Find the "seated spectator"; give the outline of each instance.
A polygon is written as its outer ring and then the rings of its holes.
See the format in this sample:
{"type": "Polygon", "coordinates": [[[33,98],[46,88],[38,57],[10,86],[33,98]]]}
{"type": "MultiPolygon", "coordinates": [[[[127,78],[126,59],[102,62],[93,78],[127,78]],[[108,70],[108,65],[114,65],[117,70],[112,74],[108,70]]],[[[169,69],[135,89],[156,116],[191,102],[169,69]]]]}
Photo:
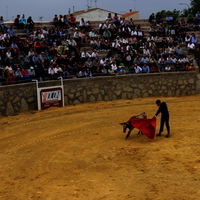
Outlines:
{"type": "Polygon", "coordinates": [[[103,36],[105,40],[106,39],[111,38],[112,35],[110,31],[106,28],[105,29],[103,32],[103,36]]]}
{"type": "Polygon", "coordinates": [[[125,75],[125,67],[124,63],[120,63],[117,67],[118,75],[125,75]]]}
{"type": "Polygon", "coordinates": [[[74,32],[73,38],[78,44],[81,40],[80,34],[79,30],[77,30],[74,32]]]}
{"type": "Polygon", "coordinates": [[[58,26],[61,28],[63,28],[65,24],[63,15],[59,15],[58,20],[58,26]]]}
{"type": "Polygon", "coordinates": [[[7,31],[7,27],[4,23],[4,21],[3,16],[0,16],[0,28],[3,33],[6,33],[7,31]]]}
{"type": "Polygon", "coordinates": [[[64,28],[68,29],[71,28],[70,23],[69,25],[69,20],[67,16],[68,15],[64,15],[63,19],[64,23],[64,28]]]}
{"type": "Polygon", "coordinates": [[[150,71],[151,73],[158,72],[158,62],[153,55],[150,59],[149,68],[150,66],[150,71]]]}
{"type": "Polygon", "coordinates": [[[117,34],[117,26],[113,23],[115,22],[111,22],[110,24],[109,22],[107,29],[108,27],[108,29],[111,33],[112,37],[113,36],[117,34]]]}
{"type": "Polygon", "coordinates": [[[18,45],[17,45],[15,40],[13,40],[13,43],[12,41],[10,48],[11,46],[11,50],[15,50],[19,51],[19,49],[18,45]]]}
{"type": "Polygon", "coordinates": [[[25,68],[22,69],[22,74],[23,78],[25,81],[26,82],[30,81],[30,78],[28,70],[25,68]]]}
{"type": "Polygon", "coordinates": [[[171,65],[167,64],[165,67],[164,71],[167,72],[171,72],[172,70],[172,69],[171,65]]]}
{"type": "Polygon", "coordinates": [[[81,29],[83,30],[79,31],[79,35],[81,43],[87,43],[88,36],[86,32],[85,33],[85,29],[81,29]]]}
{"type": "Polygon", "coordinates": [[[146,64],[150,62],[150,61],[146,54],[144,54],[140,60],[141,63],[145,63],[146,64]]]}
{"type": "Polygon", "coordinates": [[[15,30],[14,31],[13,26],[10,26],[7,30],[7,32],[10,36],[11,39],[13,39],[17,37],[15,30]]]}
{"type": "Polygon", "coordinates": [[[98,59],[98,55],[99,55],[97,51],[97,50],[94,49],[91,54],[91,60],[94,61],[97,57],[98,59]]]}
{"type": "MultiPolygon", "coordinates": [[[[196,49],[195,44],[190,41],[187,46],[189,56],[190,54],[194,54],[196,49]]],[[[182,58],[181,56],[180,58],[182,58]]]]}
{"type": "Polygon", "coordinates": [[[120,22],[119,17],[117,13],[115,13],[113,18],[113,22],[117,28],[120,24],[120,22]]]}
{"type": "Polygon", "coordinates": [[[26,30],[27,26],[26,28],[27,22],[27,18],[26,20],[24,13],[21,17],[20,19],[19,17],[19,22],[22,29],[26,30]]]}
{"type": "Polygon", "coordinates": [[[93,61],[93,73],[97,73],[98,70],[99,72],[100,66],[100,61],[98,57],[96,57],[93,61]]]}
{"type": "Polygon", "coordinates": [[[76,52],[77,42],[71,37],[68,39],[67,39],[69,50],[69,51],[73,51],[76,52]]]}
{"type": "Polygon", "coordinates": [[[163,22],[162,17],[162,16],[159,11],[156,15],[156,23],[159,24],[163,22]]]}
{"type": "Polygon", "coordinates": [[[20,16],[21,15],[17,15],[14,21],[14,26],[18,29],[22,28],[21,27],[19,20],[20,16]]]}
{"type": "Polygon", "coordinates": [[[159,72],[163,72],[165,68],[166,61],[162,55],[158,60],[159,70],[159,72]]]}
{"type": "Polygon", "coordinates": [[[21,82],[21,81],[23,78],[22,72],[20,68],[18,67],[14,74],[15,77],[17,82],[21,82]]]}
{"type": "Polygon", "coordinates": [[[90,38],[96,38],[97,36],[94,29],[91,29],[91,30],[88,35],[89,35],[90,38]]]}
{"type": "Polygon", "coordinates": [[[99,34],[102,35],[104,31],[107,27],[107,26],[103,21],[100,25],[99,23],[99,34]]]}
{"type": "Polygon", "coordinates": [[[90,21],[87,21],[86,24],[86,32],[87,32],[91,31],[92,27],[90,21]]]}
{"type": "Polygon", "coordinates": [[[152,36],[156,36],[156,29],[154,25],[152,25],[149,29],[149,34],[152,36]]]}
{"type": "Polygon", "coordinates": [[[150,69],[148,65],[146,64],[148,63],[144,63],[142,67],[142,73],[150,73],[150,69]]]}
{"type": "Polygon", "coordinates": [[[56,27],[59,26],[59,20],[57,15],[55,13],[53,20],[54,27],[55,25],[56,27]]]}
{"type": "Polygon", "coordinates": [[[80,23],[79,21],[79,26],[80,30],[82,30],[86,28],[86,24],[83,17],[82,19],[81,17],[80,23]]]}
{"type": "Polygon", "coordinates": [[[77,24],[76,26],[76,16],[75,18],[73,14],[70,14],[69,21],[69,25],[70,23],[71,28],[76,28],[77,24]]]}
{"type": "Polygon", "coordinates": [[[101,69],[102,76],[103,75],[108,75],[108,71],[104,65],[101,69]]]}
{"type": "Polygon", "coordinates": [[[109,73],[112,74],[117,74],[117,65],[115,61],[114,61],[112,62],[111,63],[111,68],[109,69],[109,73]]]}
{"type": "Polygon", "coordinates": [[[33,79],[37,76],[36,75],[35,72],[34,67],[31,66],[29,70],[28,68],[28,73],[30,78],[33,79]]]}
{"type": "Polygon", "coordinates": [[[91,70],[88,68],[85,70],[81,69],[78,74],[78,77],[82,78],[81,77],[83,78],[84,77],[93,77],[91,70]]]}
{"type": "Polygon", "coordinates": [[[86,50],[85,48],[81,54],[80,58],[83,63],[87,60],[89,60],[87,59],[91,57],[91,56],[86,50]]]}
{"type": "Polygon", "coordinates": [[[27,20],[27,26],[28,30],[31,30],[34,26],[35,22],[34,24],[34,21],[33,21],[31,16],[29,16],[27,20]]]}
{"type": "Polygon", "coordinates": [[[168,25],[171,24],[169,25],[173,24],[173,20],[174,20],[172,15],[168,15],[165,19],[168,25]]]}
{"type": "Polygon", "coordinates": [[[106,24],[112,23],[110,22],[113,22],[113,19],[111,13],[108,13],[108,16],[106,18],[106,22],[105,20],[106,24]]]}
{"type": "Polygon", "coordinates": [[[134,65],[134,70],[135,74],[137,74],[142,73],[142,69],[136,62],[134,65]]]}
{"type": "Polygon", "coordinates": [[[189,14],[188,12],[187,19],[187,23],[192,24],[193,22],[193,15],[191,11],[189,14]]]}
{"type": "Polygon", "coordinates": [[[151,25],[156,25],[156,17],[154,13],[152,13],[149,17],[149,23],[153,24],[151,25]]]}
{"type": "Polygon", "coordinates": [[[167,48],[167,54],[171,55],[171,56],[175,54],[176,49],[174,45],[170,46],[167,48]]]}
{"type": "Polygon", "coordinates": [[[196,36],[193,32],[190,37],[190,40],[193,44],[194,42],[195,47],[198,47],[198,41],[196,36]]]}
{"type": "Polygon", "coordinates": [[[179,45],[176,47],[175,54],[178,58],[181,58],[185,56],[184,53],[183,49],[179,46],[181,45],[179,45]]]}
{"type": "Polygon", "coordinates": [[[5,84],[8,85],[16,83],[16,79],[13,73],[14,72],[12,72],[7,69],[5,69],[4,73],[3,71],[3,76],[5,79],[5,84]]]}
{"type": "Polygon", "coordinates": [[[131,30],[135,29],[135,24],[132,18],[130,18],[129,22],[128,20],[128,25],[131,29],[131,30]]]}
{"type": "Polygon", "coordinates": [[[53,64],[49,66],[51,67],[48,68],[48,73],[49,77],[53,77],[57,76],[57,75],[54,65],[53,64]]]}

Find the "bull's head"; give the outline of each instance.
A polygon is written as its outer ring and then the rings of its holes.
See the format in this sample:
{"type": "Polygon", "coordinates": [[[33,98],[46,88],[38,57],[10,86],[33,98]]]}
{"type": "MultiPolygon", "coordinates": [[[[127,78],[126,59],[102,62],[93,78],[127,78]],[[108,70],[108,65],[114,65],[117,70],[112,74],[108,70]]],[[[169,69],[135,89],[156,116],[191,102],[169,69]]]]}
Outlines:
{"type": "Polygon", "coordinates": [[[123,122],[125,123],[121,123],[119,124],[123,126],[123,133],[126,133],[126,129],[129,128],[130,130],[130,124],[127,122],[123,122]]]}

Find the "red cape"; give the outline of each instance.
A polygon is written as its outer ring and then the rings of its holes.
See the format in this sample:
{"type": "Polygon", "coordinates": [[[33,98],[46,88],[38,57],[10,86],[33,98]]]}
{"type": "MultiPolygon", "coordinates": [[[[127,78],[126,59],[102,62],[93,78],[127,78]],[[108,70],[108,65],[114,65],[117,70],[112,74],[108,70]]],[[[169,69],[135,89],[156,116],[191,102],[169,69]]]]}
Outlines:
{"type": "Polygon", "coordinates": [[[154,117],[151,119],[146,119],[140,118],[132,117],[131,116],[130,121],[132,125],[133,126],[141,131],[150,139],[154,139],[155,135],[156,123],[156,117],[154,117]]]}

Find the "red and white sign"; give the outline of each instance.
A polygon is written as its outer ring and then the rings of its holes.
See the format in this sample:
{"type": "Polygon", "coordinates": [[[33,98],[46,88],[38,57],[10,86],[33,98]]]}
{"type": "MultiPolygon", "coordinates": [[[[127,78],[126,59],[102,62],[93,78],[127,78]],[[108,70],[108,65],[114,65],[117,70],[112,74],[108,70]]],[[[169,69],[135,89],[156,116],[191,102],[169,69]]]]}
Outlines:
{"type": "Polygon", "coordinates": [[[41,110],[46,109],[53,106],[62,107],[63,105],[62,92],[62,88],[53,88],[51,89],[42,89],[40,92],[40,96],[41,110]]]}
{"type": "Polygon", "coordinates": [[[38,82],[36,79],[37,94],[38,110],[42,110],[46,109],[50,107],[64,107],[64,93],[63,80],[61,77],[61,85],[59,86],[55,86],[39,88],[38,86],[38,82]]]}

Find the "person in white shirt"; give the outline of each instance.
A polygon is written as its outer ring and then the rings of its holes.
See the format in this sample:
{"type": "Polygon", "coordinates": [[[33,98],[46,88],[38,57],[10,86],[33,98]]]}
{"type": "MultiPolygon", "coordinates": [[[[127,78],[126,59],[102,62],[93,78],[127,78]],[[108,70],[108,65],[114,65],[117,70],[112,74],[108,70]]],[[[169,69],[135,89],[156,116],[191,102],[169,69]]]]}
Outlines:
{"type": "Polygon", "coordinates": [[[98,54],[97,50],[94,50],[91,55],[92,62],[95,58],[99,57],[98,56],[98,54]]]}
{"type": "Polygon", "coordinates": [[[111,68],[109,69],[109,73],[113,74],[113,73],[117,74],[117,66],[115,61],[114,60],[111,64],[111,68]]]}
{"type": "Polygon", "coordinates": [[[99,25],[99,33],[101,36],[106,28],[107,30],[107,25],[103,22],[100,24],[99,25]]]}
{"type": "Polygon", "coordinates": [[[81,18],[80,22],[79,23],[79,28],[82,29],[80,30],[85,29],[86,24],[84,20],[84,18],[81,18]]]}
{"type": "Polygon", "coordinates": [[[194,54],[195,52],[195,48],[196,50],[195,44],[190,41],[187,46],[189,56],[190,54],[194,54]]]}
{"type": "Polygon", "coordinates": [[[56,71],[53,64],[48,68],[48,75],[51,76],[55,76],[56,75],[56,71]]]}
{"type": "Polygon", "coordinates": [[[83,62],[84,63],[87,59],[91,57],[91,56],[87,51],[86,53],[86,49],[85,48],[81,54],[81,59],[83,62]]]}
{"type": "Polygon", "coordinates": [[[135,64],[134,65],[134,69],[136,74],[138,74],[142,72],[142,69],[139,65],[135,64]]]}

